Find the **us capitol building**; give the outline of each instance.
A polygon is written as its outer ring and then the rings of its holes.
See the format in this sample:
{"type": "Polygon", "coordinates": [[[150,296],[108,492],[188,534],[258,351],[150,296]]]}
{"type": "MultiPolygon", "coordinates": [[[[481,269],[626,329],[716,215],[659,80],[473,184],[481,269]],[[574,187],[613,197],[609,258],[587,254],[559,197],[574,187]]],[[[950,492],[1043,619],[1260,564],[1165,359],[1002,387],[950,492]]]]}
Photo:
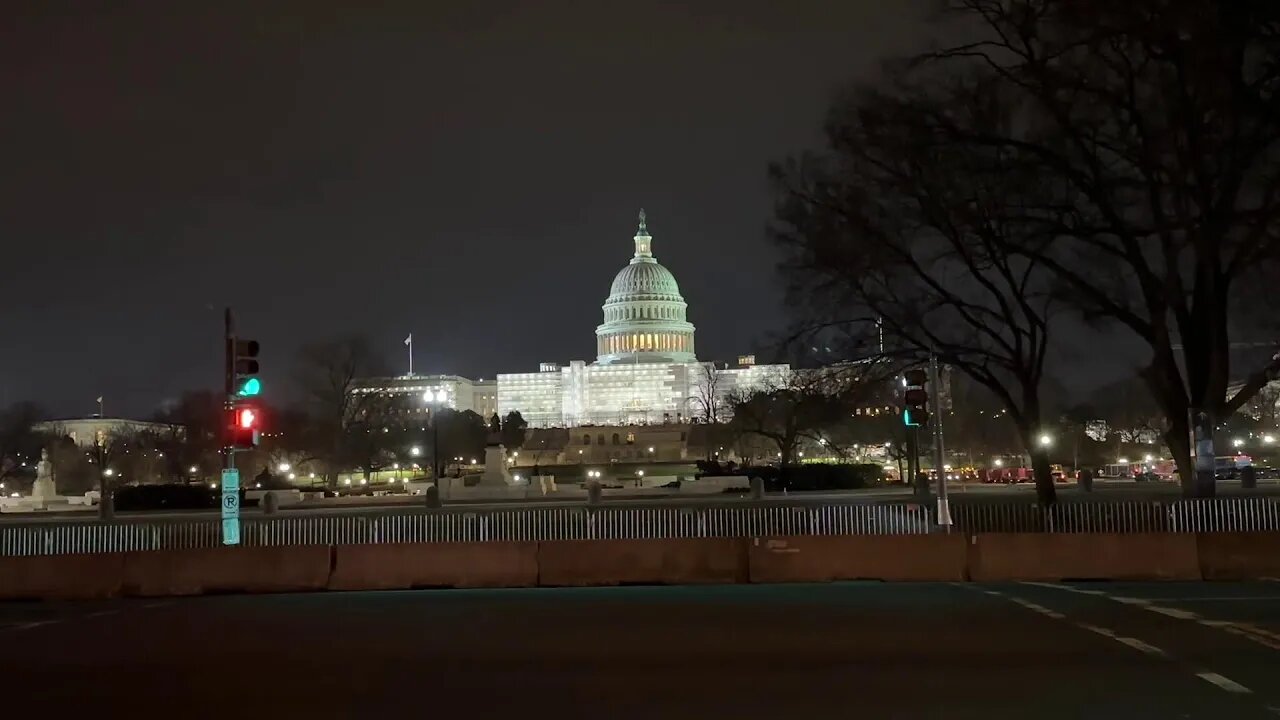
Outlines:
{"type": "Polygon", "coordinates": [[[595,329],[597,357],[594,363],[577,360],[565,365],[542,363],[538,372],[498,374],[497,379],[497,406],[500,415],[516,410],[534,427],[597,425],[619,425],[661,422],[687,422],[700,417],[704,404],[695,398],[703,397],[711,376],[716,375],[715,393],[722,400],[736,389],[760,388],[771,381],[784,378],[790,369],[785,365],[755,365],[751,358],[741,358],[737,368],[717,368],[713,363],[700,363],[695,356],[695,326],[687,320],[688,306],[672,273],[653,255],[653,239],[647,229],[645,212],[641,209],[632,258],[615,276],[602,308],[603,322],[595,329]]]}
{"type": "Polygon", "coordinates": [[[629,425],[655,423],[683,423],[703,419],[707,395],[714,394],[723,410],[726,398],[736,390],[749,390],[785,380],[791,371],[788,365],[756,365],[752,356],[739,357],[738,367],[730,368],[696,360],[694,326],[687,319],[688,306],[672,273],[656,260],[642,209],[632,258],[615,276],[602,309],[604,321],[595,329],[597,359],[593,362],[541,363],[538,372],[499,374],[495,380],[475,380],[453,375],[414,375],[360,379],[351,392],[384,394],[412,398],[413,411],[425,413],[439,407],[474,411],[485,417],[518,411],[531,427],[574,427],[586,425],[629,425]]]}

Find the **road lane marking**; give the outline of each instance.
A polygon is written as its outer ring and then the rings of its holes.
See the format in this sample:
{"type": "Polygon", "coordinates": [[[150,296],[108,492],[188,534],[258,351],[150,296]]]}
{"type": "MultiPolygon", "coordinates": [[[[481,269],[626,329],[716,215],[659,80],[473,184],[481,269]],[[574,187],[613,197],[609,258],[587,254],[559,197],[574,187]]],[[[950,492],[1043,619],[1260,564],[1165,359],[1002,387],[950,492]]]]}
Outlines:
{"type": "Polygon", "coordinates": [[[1018,584],[1062,590],[1080,594],[1098,596],[1105,596],[1106,592],[1074,587],[1057,583],[1037,582],[1026,581],[1018,584]]]}
{"type": "MultiPolygon", "coordinates": [[[[1250,689],[1218,673],[1206,670],[1198,670],[1187,666],[1186,662],[1181,660],[1162,649],[1137,638],[1120,635],[1112,629],[1083,622],[1074,622],[1077,627],[1111,639],[1132,649],[1165,660],[1183,668],[1223,690],[1235,694],[1252,694],[1250,689]]],[[[1060,618],[1066,618],[1061,613],[1057,613],[1035,603],[1013,595],[1003,596],[1019,605],[1043,614],[1053,613],[1060,618]]],[[[1148,609],[1152,607],[1145,601],[1135,598],[1126,598],[1131,604],[1148,609]]],[[[1049,584],[1040,584],[1057,589],[1071,589],[1065,586],[1056,586],[1049,584]]],[[[1113,600],[1118,598],[1104,593],[1096,593],[1113,600]]]]}
{"type": "Polygon", "coordinates": [[[1145,653],[1161,656],[1166,656],[1166,652],[1137,638],[1117,636],[1116,640],[1130,647],[1145,653]]]}
{"type": "MultiPolygon", "coordinates": [[[[1280,635],[1248,623],[1207,619],[1192,611],[1155,605],[1153,601],[1125,596],[1117,596],[1098,591],[1084,591],[1090,594],[1096,594],[1117,602],[1137,607],[1159,614],[1177,619],[1196,622],[1203,626],[1216,629],[1248,640],[1273,650],[1280,650],[1280,635]]],[[[1062,590],[1079,591],[1069,586],[1046,583],[1022,583],[1062,590]]],[[[1163,598],[1167,602],[1175,602],[1177,599],[1163,598]]]]}
{"type": "Polygon", "coordinates": [[[1207,672],[1198,672],[1197,676],[1228,692],[1240,694],[1247,694],[1252,692],[1250,689],[1236,682],[1217,673],[1207,672]]]}
{"type": "Polygon", "coordinates": [[[52,620],[46,620],[44,621],[35,621],[13,625],[2,629],[6,630],[19,631],[31,629],[47,625],[55,624],[58,621],[52,620]]]}
{"type": "Polygon", "coordinates": [[[1077,623],[1078,626],[1089,631],[1111,638],[1115,638],[1116,634],[1109,629],[1081,622],[1082,623],[1077,623]]]}
{"type": "Polygon", "coordinates": [[[1160,606],[1150,605],[1145,608],[1151,611],[1171,617],[1184,620],[1196,620],[1200,617],[1193,612],[1175,608],[1169,608],[1160,606]]]}

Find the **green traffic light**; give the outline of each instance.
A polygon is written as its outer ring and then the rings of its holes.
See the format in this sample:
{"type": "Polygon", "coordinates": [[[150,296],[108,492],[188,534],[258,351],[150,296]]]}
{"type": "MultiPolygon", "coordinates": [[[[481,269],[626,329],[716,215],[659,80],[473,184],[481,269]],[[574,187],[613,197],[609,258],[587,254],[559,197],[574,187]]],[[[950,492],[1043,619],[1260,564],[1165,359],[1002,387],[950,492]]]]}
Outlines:
{"type": "Polygon", "coordinates": [[[237,394],[242,397],[250,397],[259,395],[261,391],[261,383],[259,379],[255,377],[251,377],[244,382],[237,394]]]}

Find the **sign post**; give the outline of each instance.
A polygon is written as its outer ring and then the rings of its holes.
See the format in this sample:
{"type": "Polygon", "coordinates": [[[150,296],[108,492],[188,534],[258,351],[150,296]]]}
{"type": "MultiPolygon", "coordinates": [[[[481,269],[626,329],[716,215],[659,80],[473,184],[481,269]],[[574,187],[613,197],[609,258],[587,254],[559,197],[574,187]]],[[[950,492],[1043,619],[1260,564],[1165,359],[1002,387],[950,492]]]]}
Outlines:
{"type": "Polygon", "coordinates": [[[239,474],[237,469],[232,468],[223,470],[221,488],[222,492],[221,505],[222,531],[222,541],[224,545],[236,545],[240,543],[240,487],[239,474]]]}

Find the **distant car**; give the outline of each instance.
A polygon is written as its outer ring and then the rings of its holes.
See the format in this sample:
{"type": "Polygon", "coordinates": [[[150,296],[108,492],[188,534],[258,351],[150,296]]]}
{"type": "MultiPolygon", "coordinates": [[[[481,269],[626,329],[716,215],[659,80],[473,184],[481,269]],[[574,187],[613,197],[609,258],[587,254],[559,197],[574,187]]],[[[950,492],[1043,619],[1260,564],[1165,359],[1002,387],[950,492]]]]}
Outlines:
{"type": "Polygon", "coordinates": [[[1277,468],[1269,466],[1256,466],[1256,477],[1259,479],[1275,479],[1280,478],[1280,468],[1277,468]]]}

